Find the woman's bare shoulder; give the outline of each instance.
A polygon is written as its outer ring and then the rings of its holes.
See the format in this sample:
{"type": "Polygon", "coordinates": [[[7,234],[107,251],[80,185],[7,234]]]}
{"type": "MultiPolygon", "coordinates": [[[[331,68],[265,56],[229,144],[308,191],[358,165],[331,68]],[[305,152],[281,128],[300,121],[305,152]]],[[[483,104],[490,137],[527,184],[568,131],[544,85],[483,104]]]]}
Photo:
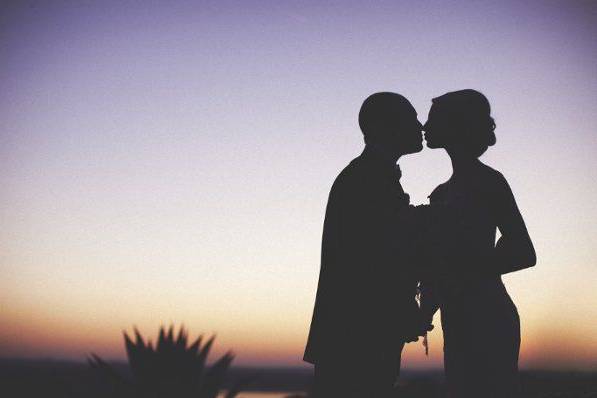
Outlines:
{"type": "Polygon", "coordinates": [[[483,163],[480,163],[481,167],[479,168],[480,172],[480,180],[485,186],[487,190],[495,194],[510,192],[510,188],[506,178],[501,172],[483,163]]]}

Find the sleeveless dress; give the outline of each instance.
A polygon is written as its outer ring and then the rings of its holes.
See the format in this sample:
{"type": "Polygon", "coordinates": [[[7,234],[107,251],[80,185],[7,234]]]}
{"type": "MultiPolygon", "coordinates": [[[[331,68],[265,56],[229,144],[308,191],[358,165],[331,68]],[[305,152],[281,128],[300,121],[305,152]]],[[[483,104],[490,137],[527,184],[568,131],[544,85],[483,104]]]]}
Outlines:
{"type": "Polygon", "coordinates": [[[520,324],[517,310],[505,288],[499,272],[491,269],[490,259],[495,246],[496,232],[500,210],[499,195],[494,194],[502,174],[480,163],[469,174],[457,180],[453,178],[435,189],[430,196],[430,207],[436,215],[437,225],[433,227],[442,242],[440,250],[442,254],[435,286],[438,295],[444,339],[444,362],[447,386],[451,397],[515,397],[518,391],[518,359],[520,343],[520,324]]]}

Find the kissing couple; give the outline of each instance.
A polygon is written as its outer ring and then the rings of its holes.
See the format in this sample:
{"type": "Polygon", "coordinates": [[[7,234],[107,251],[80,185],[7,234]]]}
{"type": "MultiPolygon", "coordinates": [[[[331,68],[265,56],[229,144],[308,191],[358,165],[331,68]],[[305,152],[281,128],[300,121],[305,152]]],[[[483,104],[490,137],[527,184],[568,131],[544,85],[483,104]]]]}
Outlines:
{"type": "Polygon", "coordinates": [[[488,99],[478,91],[468,89],[448,93],[433,99],[427,122],[423,125],[418,121],[415,109],[405,97],[391,92],[376,93],[366,98],[359,112],[359,124],[366,144],[363,152],[342,170],[334,182],[329,195],[324,222],[319,282],[304,360],[315,365],[314,396],[318,398],[382,398],[394,396],[403,346],[431,332],[433,315],[439,308],[444,340],[444,365],[449,397],[514,397],[517,393],[520,323],[517,310],[502,282],[501,275],[533,266],[536,261],[534,248],[509,185],[501,173],[478,159],[496,140],[488,99]],[[423,150],[423,130],[428,148],[443,148],[452,159],[452,176],[429,195],[430,205],[412,206],[400,183],[401,171],[396,162],[403,156],[423,150]],[[496,243],[497,229],[501,235],[496,243]]]}

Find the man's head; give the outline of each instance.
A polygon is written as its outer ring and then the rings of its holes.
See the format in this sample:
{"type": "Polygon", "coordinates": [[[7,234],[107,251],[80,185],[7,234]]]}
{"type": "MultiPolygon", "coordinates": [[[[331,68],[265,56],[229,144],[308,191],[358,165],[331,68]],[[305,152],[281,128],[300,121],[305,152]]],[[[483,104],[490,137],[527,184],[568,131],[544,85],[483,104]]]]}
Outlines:
{"type": "Polygon", "coordinates": [[[378,145],[397,157],[406,154],[419,152],[423,149],[422,140],[422,124],[418,121],[416,111],[409,101],[400,94],[389,92],[374,93],[366,99],[361,107],[359,114],[359,125],[364,135],[365,143],[378,145]]]}

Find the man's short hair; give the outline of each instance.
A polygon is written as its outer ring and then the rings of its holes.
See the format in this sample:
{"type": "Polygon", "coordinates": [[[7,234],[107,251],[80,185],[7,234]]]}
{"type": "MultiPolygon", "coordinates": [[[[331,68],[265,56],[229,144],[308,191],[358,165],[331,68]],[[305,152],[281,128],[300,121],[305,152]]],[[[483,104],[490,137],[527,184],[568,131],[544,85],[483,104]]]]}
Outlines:
{"type": "Polygon", "coordinates": [[[403,96],[399,94],[391,92],[379,92],[369,96],[363,103],[360,109],[359,116],[359,125],[361,130],[364,135],[366,141],[371,138],[375,138],[387,131],[387,126],[391,120],[395,120],[397,115],[398,116],[412,112],[412,106],[408,100],[403,96]]]}

